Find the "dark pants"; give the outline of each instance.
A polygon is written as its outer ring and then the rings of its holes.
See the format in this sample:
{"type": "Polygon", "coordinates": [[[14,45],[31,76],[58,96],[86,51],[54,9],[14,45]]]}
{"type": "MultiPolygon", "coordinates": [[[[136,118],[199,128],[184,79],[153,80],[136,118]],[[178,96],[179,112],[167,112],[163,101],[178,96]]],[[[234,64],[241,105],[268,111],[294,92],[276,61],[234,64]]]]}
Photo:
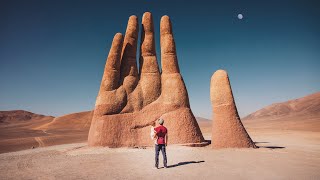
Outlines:
{"type": "Polygon", "coordinates": [[[163,159],[163,163],[164,167],[167,167],[167,161],[166,150],[166,146],[163,144],[158,144],[160,145],[155,145],[155,167],[158,167],[159,163],[159,154],[160,150],[162,151],[163,159]]]}

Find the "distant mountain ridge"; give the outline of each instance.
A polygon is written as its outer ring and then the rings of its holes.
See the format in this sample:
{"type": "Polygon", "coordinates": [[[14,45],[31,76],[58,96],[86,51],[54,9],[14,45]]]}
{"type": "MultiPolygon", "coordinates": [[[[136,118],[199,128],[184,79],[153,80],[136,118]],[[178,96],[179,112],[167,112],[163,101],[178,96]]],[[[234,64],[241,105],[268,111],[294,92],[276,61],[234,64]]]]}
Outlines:
{"type": "Polygon", "coordinates": [[[244,118],[242,118],[244,125],[252,129],[269,130],[281,131],[285,130],[294,131],[305,131],[320,132],[320,92],[318,92],[313,94],[300,98],[280,103],[273,104],[257,111],[249,115],[244,118]]]}
{"type": "Polygon", "coordinates": [[[11,111],[0,111],[0,124],[1,124],[20,123],[25,122],[32,120],[41,119],[47,117],[54,118],[53,116],[49,116],[38,114],[33,113],[28,111],[20,110],[13,110],[11,111]]]}
{"type": "Polygon", "coordinates": [[[241,119],[246,120],[259,119],[263,118],[267,118],[278,117],[276,118],[287,116],[298,116],[309,115],[313,115],[317,116],[320,115],[320,92],[318,92],[313,94],[302,97],[297,99],[291,100],[284,102],[272,104],[255,112],[241,119]]]}

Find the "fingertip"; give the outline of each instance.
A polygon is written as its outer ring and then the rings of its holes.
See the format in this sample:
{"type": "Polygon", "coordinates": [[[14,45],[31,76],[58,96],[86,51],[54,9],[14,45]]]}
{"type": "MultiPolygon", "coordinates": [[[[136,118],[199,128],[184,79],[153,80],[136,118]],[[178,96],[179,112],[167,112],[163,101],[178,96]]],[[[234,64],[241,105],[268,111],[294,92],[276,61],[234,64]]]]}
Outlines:
{"type": "Polygon", "coordinates": [[[152,16],[151,12],[146,12],[143,14],[143,18],[150,17],[152,16]]]}
{"type": "Polygon", "coordinates": [[[220,69],[216,71],[212,76],[212,78],[215,77],[227,77],[228,75],[227,71],[225,70],[220,69]]]}
{"type": "Polygon", "coordinates": [[[165,15],[166,16],[162,16],[160,23],[160,33],[163,34],[167,34],[167,33],[171,34],[172,32],[171,22],[169,16],[165,15]]]}
{"type": "Polygon", "coordinates": [[[112,43],[110,52],[111,54],[113,53],[117,53],[121,52],[122,47],[123,43],[123,35],[120,33],[116,33],[114,36],[112,43]]]}
{"type": "Polygon", "coordinates": [[[131,15],[129,18],[129,20],[137,20],[138,19],[136,15],[131,15]]]}
{"type": "Polygon", "coordinates": [[[124,38],[123,37],[122,33],[119,33],[119,32],[115,34],[114,39],[117,40],[124,38]]]}
{"type": "Polygon", "coordinates": [[[128,27],[137,27],[138,25],[138,19],[136,15],[131,15],[129,18],[128,23],[128,27]]]}
{"type": "Polygon", "coordinates": [[[220,70],[218,70],[215,72],[213,74],[211,78],[211,86],[215,86],[216,84],[220,84],[219,83],[228,81],[228,74],[226,70],[218,69],[220,70]]]}
{"type": "Polygon", "coordinates": [[[119,46],[122,46],[123,40],[123,35],[120,33],[116,33],[113,39],[113,41],[112,46],[122,48],[119,46]]]}
{"type": "Polygon", "coordinates": [[[163,17],[162,15],[161,22],[170,21],[170,17],[168,15],[164,15],[163,17]]]}
{"type": "Polygon", "coordinates": [[[142,19],[142,23],[144,31],[147,32],[152,32],[154,31],[153,22],[152,14],[149,12],[145,12],[143,15],[142,19]]]}
{"type": "Polygon", "coordinates": [[[132,14],[129,18],[128,22],[127,27],[125,38],[130,37],[137,38],[138,34],[138,20],[137,16],[133,15],[132,14]]]}
{"type": "Polygon", "coordinates": [[[149,12],[145,12],[143,15],[142,19],[142,23],[150,22],[152,19],[152,14],[149,12]]]}

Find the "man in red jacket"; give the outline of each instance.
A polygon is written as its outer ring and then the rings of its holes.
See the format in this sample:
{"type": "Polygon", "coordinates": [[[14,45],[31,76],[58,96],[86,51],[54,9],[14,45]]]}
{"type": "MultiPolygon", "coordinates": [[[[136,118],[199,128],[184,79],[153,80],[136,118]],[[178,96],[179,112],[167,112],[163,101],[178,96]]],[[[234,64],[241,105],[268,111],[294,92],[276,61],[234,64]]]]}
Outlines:
{"type": "Polygon", "coordinates": [[[163,164],[166,169],[167,167],[167,162],[166,149],[168,138],[168,131],[166,127],[164,125],[163,127],[164,121],[164,120],[160,118],[158,122],[159,124],[159,126],[155,128],[154,127],[155,132],[155,136],[157,139],[155,146],[155,167],[158,168],[159,160],[159,154],[160,150],[161,150],[163,157],[163,164]]]}

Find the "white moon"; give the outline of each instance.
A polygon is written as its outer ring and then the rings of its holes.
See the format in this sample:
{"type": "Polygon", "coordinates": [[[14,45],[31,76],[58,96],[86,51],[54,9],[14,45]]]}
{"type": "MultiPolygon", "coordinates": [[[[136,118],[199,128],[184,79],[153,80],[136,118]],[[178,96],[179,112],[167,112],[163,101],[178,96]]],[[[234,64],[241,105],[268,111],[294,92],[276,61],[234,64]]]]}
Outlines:
{"type": "Polygon", "coordinates": [[[243,15],[242,14],[238,14],[238,19],[241,19],[239,20],[243,19],[243,15]]]}

